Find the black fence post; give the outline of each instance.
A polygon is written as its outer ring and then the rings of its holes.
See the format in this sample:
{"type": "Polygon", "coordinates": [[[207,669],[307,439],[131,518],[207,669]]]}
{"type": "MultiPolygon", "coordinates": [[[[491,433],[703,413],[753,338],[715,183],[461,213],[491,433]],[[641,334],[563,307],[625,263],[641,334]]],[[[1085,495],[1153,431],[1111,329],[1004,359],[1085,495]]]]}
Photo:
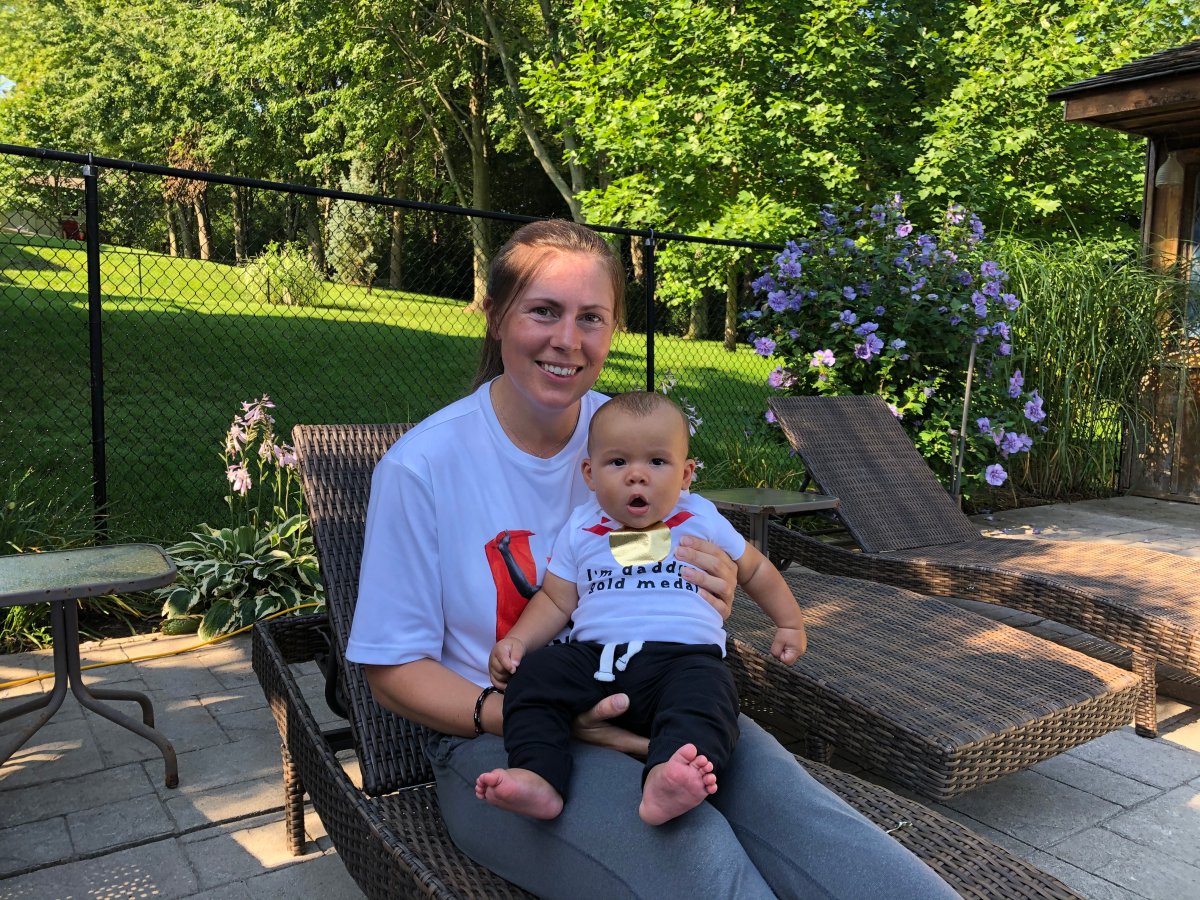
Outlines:
{"type": "Polygon", "coordinates": [[[646,391],[651,392],[655,391],[655,365],[654,361],[655,333],[654,311],[656,284],[655,259],[656,242],[654,232],[652,228],[644,239],[645,257],[645,292],[646,352],[646,391]]]}
{"type": "Polygon", "coordinates": [[[101,316],[102,310],[100,257],[98,188],[97,167],[90,162],[81,168],[85,185],[85,231],[88,286],[89,343],[91,401],[91,414],[94,520],[97,535],[102,541],[108,536],[107,485],[104,409],[104,383],[101,316]]]}

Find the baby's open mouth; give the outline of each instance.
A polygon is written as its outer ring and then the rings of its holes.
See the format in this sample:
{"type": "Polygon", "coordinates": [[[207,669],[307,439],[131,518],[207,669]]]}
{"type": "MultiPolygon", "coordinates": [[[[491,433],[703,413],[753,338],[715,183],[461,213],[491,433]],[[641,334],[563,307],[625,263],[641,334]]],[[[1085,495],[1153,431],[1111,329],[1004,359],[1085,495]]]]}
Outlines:
{"type": "Polygon", "coordinates": [[[647,508],[649,505],[647,500],[638,494],[630,499],[628,504],[629,508],[636,510],[641,510],[647,508]]]}

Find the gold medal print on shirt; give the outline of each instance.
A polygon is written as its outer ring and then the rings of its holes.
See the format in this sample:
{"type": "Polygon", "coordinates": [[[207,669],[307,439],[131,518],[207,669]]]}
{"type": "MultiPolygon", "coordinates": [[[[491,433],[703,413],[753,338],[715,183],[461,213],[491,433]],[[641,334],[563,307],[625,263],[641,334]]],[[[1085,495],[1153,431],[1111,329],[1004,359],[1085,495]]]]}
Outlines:
{"type": "Polygon", "coordinates": [[[668,526],[661,522],[643,531],[624,529],[614,531],[609,534],[610,549],[616,561],[623,566],[646,565],[661,561],[669,554],[671,546],[671,532],[668,526]]]}

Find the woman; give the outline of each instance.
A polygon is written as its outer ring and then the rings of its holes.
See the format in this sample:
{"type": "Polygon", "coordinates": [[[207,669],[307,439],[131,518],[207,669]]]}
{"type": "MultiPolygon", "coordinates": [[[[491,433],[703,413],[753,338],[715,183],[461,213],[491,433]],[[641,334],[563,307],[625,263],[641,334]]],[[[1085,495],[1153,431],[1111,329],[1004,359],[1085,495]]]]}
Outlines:
{"type": "MultiPolygon", "coordinates": [[[[956,896],[931,870],[810,777],[780,745],[743,715],[740,741],[716,795],[666,826],[648,826],[637,817],[642,763],[627,753],[645,754],[647,741],[610,723],[628,704],[624,695],[612,695],[577,722],[570,801],[561,817],[543,822],[500,810],[475,799],[476,776],[505,764],[501,699],[491,687],[487,667],[491,647],[513,624],[542,574],[554,535],[587,493],[580,469],[590,417],[606,397],[593,391],[623,313],[624,269],[598,235],[569,221],[524,225],[496,255],[488,277],[487,332],[474,392],[429,417],[387,452],[374,472],[357,609],[347,658],[364,664],[374,695],[384,706],[433,730],[428,747],[444,817],[454,841],[475,860],[534,893],[549,897],[890,897],[935,898],[956,896]]],[[[678,556],[695,567],[685,575],[723,615],[728,615],[737,571],[731,559],[714,544],[689,538],[678,556]]]]}

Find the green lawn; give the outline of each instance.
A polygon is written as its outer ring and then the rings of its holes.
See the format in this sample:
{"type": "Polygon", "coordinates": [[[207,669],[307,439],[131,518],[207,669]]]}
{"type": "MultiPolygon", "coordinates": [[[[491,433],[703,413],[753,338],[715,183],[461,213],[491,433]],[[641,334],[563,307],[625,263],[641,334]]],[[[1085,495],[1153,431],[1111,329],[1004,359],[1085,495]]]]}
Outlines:
{"type": "MultiPolygon", "coordinates": [[[[243,282],[240,267],[104,246],[101,261],[106,442],[109,496],[114,534],[172,542],[200,521],[222,522],[225,485],[220,451],[226,429],[242,401],[267,393],[274,399],[281,431],[298,422],[409,421],[419,419],[467,391],[484,324],[458,301],[435,296],[326,284],[319,304],[304,309],[268,304],[243,282]]],[[[0,367],[0,471],[33,466],[39,475],[83,485],[91,478],[91,442],[86,259],[78,242],[0,234],[0,334],[5,335],[4,362],[0,367]]],[[[745,452],[744,430],[765,408],[768,362],[743,347],[729,354],[717,343],[657,337],[656,371],[671,370],[679,380],[678,392],[696,403],[705,421],[695,445],[717,480],[730,478],[711,455],[745,452]]],[[[645,386],[645,337],[637,333],[618,336],[599,388],[613,392],[645,386]]]]}

